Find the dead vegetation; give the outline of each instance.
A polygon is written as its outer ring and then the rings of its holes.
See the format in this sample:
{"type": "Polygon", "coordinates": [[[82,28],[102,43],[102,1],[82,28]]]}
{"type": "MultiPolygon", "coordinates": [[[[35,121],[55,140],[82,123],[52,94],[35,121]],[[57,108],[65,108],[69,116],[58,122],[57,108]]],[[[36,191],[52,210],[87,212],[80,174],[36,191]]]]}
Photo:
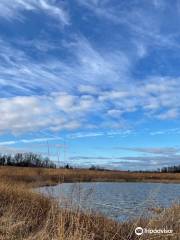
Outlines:
{"type": "Polygon", "coordinates": [[[44,185],[49,185],[56,184],[60,182],[75,182],[82,181],[86,182],[97,181],[136,181],[153,182],[180,183],[180,173],[138,173],[118,171],[100,171],[96,170],[78,169],[62,169],[64,168],[56,169],[41,168],[19,167],[0,167],[0,179],[4,179],[9,180],[15,182],[23,182],[28,184],[32,184],[37,186],[44,185]]]}
{"type": "MultiPolygon", "coordinates": [[[[79,211],[72,211],[72,209],[63,209],[53,200],[33,191],[31,187],[44,184],[42,183],[51,184],[61,181],[89,180],[88,177],[92,180],[98,179],[98,172],[90,172],[91,176],[86,176],[89,171],[77,170],[77,177],[72,170],[66,170],[34,169],[22,168],[18,169],[10,168],[0,169],[0,170],[1,177],[0,188],[0,240],[118,240],[155,239],[160,240],[169,239],[178,240],[180,228],[180,206],[176,205],[168,209],[162,209],[158,212],[156,217],[149,219],[145,218],[134,221],[119,223],[101,216],[93,214],[84,214],[79,211]],[[145,234],[139,237],[135,235],[134,230],[138,226],[155,229],[172,229],[174,234],[170,235],[156,234],[151,235],[145,234]]],[[[104,178],[110,173],[102,173],[100,180],[104,178]]]]}

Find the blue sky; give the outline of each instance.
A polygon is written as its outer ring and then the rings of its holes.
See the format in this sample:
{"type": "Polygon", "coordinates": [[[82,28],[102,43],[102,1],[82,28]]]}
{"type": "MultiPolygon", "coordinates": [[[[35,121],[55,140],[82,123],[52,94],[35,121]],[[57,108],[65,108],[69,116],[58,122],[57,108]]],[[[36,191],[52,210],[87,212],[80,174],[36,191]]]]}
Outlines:
{"type": "Polygon", "coordinates": [[[77,166],[89,166],[93,164],[115,169],[156,169],[163,166],[178,164],[180,160],[180,147],[179,143],[180,129],[180,103],[179,99],[180,85],[180,75],[179,71],[180,63],[180,32],[178,23],[180,19],[180,1],[156,0],[149,1],[137,0],[66,0],[0,0],[0,7],[0,149],[1,153],[12,153],[28,151],[40,152],[45,155],[49,155],[55,161],[59,160],[63,164],[67,162],[77,166]],[[65,143],[67,150],[62,149],[65,143]]]}

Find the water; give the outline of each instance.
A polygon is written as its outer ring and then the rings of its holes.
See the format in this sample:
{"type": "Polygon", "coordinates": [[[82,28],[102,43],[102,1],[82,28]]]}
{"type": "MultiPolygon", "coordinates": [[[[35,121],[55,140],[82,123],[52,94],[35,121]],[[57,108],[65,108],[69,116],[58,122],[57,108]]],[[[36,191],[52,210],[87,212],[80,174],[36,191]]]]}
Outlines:
{"type": "Polygon", "coordinates": [[[98,183],[68,183],[60,184],[56,186],[44,187],[38,189],[38,191],[44,194],[47,194],[57,199],[61,202],[61,206],[66,207],[74,206],[72,208],[79,208],[83,211],[93,211],[105,215],[118,221],[122,221],[134,218],[141,216],[143,217],[153,213],[152,209],[159,207],[168,207],[175,202],[179,202],[180,198],[180,184],[149,183],[112,183],[100,182],[98,183]]]}

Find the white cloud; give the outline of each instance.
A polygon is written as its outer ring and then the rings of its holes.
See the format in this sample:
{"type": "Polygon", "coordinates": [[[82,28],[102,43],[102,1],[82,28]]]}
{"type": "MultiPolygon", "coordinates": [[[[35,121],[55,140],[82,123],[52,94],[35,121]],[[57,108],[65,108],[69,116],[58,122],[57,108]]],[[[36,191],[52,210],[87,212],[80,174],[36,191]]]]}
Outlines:
{"type": "Polygon", "coordinates": [[[70,130],[75,129],[81,127],[83,122],[85,129],[92,112],[93,114],[99,114],[100,110],[103,114],[103,104],[96,104],[96,100],[95,97],[88,95],[76,95],[66,92],[56,92],[48,95],[44,95],[40,96],[36,95],[32,96],[20,96],[5,98],[0,98],[0,115],[2,116],[0,120],[0,132],[8,132],[19,133],[39,130],[44,129],[48,129],[54,131],[66,130],[70,130]]]}
{"type": "Polygon", "coordinates": [[[97,106],[95,108],[95,100],[92,96],[88,95],[83,95],[79,97],[77,96],[70,95],[66,93],[61,93],[63,94],[58,94],[55,99],[55,104],[61,109],[65,112],[70,113],[76,113],[78,116],[82,111],[84,112],[93,110],[94,107],[94,110],[97,106]]]}
{"type": "Polygon", "coordinates": [[[118,148],[114,148],[116,149],[128,151],[144,153],[152,154],[157,155],[164,155],[168,156],[169,155],[173,155],[173,156],[178,153],[180,153],[180,148],[178,147],[139,147],[123,148],[119,147],[121,148],[116,147],[118,148]]]}
{"type": "Polygon", "coordinates": [[[180,132],[180,128],[171,128],[169,129],[164,129],[160,131],[156,131],[150,132],[150,135],[154,136],[159,135],[164,135],[175,134],[179,134],[180,132]]]}
{"type": "Polygon", "coordinates": [[[80,133],[76,133],[68,135],[67,137],[71,139],[83,138],[87,138],[96,137],[102,136],[106,135],[102,132],[86,132],[88,133],[78,132],[80,133]]]}
{"type": "Polygon", "coordinates": [[[157,116],[158,118],[163,120],[170,119],[176,119],[179,115],[178,109],[169,109],[169,110],[165,112],[160,114],[157,116]]]}
{"type": "Polygon", "coordinates": [[[98,87],[90,85],[82,85],[78,86],[78,88],[79,92],[84,94],[88,94],[95,95],[93,94],[97,95],[98,94],[100,89],[98,87]]]}
{"type": "MultiPolygon", "coordinates": [[[[53,129],[60,129],[58,130],[67,129],[72,129],[77,127],[81,125],[81,119],[76,119],[76,116],[72,113],[68,115],[64,110],[64,108],[55,104],[57,96],[48,96],[22,96],[10,98],[0,98],[0,115],[2,116],[0,120],[0,132],[12,132],[17,133],[33,131],[46,128],[53,129]]],[[[65,101],[61,95],[62,102],[66,102],[65,101]]],[[[79,107],[79,111],[81,110],[79,107]]]]}
{"type": "Polygon", "coordinates": [[[134,133],[133,131],[129,129],[125,130],[121,129],[123,130],[115,130],[99,132],[98,131],[96,132],[78,132],[71,134],[70,134],[65,137],[72,139],[81,138],[102,137],[100,136],[106,137],[111,137],[117,135],[118,135],[123,137],[131,134],[135,134],[134,133]]]}
{"type": "Polygon", "coordinates": [[[57,4],[52,0],[5,0],[1,0],[0,5],[0,17],[2,17],[10,21],[14,19],[21,21],[25,19],[24,11],[40,12],[40,11],[59,21],[60,22],[65,25],[69,23],[70,19],[68,14],[63,8],[62,4],[57,4]]]}
{"type": "Polygon", "coordinates": [[[113,109],[111,109],[107,111],[107,114],[112,117],[119,118],[120,117],[122,112],[119,110],[113,109]]]}
{"type": "Polygon", "coordinates": [[[108,92],[102,89],[97,93],[92,95],[79,93],[78,89],[72,93],[69,91],[61,91],[40,96],[24,96],[0,98],[0,115],[3,116],[0,120],[0,132],[9,131],[16,132],[33,131],[46,128],[56,131],[64,129],[75,129],[81,127],[83,123],[85,129],[90,127],[89,124],[93,124],[92,117],[96,116],[101,118],[101,120],[94,123],[94,128],[99,127],[112,128],[116,126],[120,128],[123,128],[124,113],[134,113],[141,110],[144,117],[155,118],[163,120],[170,119],[175,119],[179,118],[180,104],[178,100],[179,90],[178,79],[169,80],[161,79],[159,80],[149,79],[150,82],[139,85],[135,85],[128,91],[124,85],[125,89],[121,91],[113,90],[108,92]],[[162,83],[164,87],[159,87],[162,83]]]}
{"type": "Polygon", "coordinates": [[[11,141],[2,141],[0,142],[0,146],[3,145],[14,145],[18,143],[29,143],[44,142],[58,140],[62,140],[62,138],[60,137],[48,137],[44,138],[39,138],[23,139],[11,141]]]}

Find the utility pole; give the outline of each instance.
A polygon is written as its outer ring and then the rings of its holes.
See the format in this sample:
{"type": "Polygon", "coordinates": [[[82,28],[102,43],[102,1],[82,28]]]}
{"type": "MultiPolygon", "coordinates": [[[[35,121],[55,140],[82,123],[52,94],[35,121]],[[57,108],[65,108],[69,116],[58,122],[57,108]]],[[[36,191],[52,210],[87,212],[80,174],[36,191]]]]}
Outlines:
{"type": "Polygon", "coordinates": [[[66,140],[64,136],[64,162],[66,162],[66,140]]]}
{"type": "Polygon", "coordinates": [[[49,142],[47,141],[48,154],[48,158],[50,158],[50,151],[49,146],[49,142]]]}

